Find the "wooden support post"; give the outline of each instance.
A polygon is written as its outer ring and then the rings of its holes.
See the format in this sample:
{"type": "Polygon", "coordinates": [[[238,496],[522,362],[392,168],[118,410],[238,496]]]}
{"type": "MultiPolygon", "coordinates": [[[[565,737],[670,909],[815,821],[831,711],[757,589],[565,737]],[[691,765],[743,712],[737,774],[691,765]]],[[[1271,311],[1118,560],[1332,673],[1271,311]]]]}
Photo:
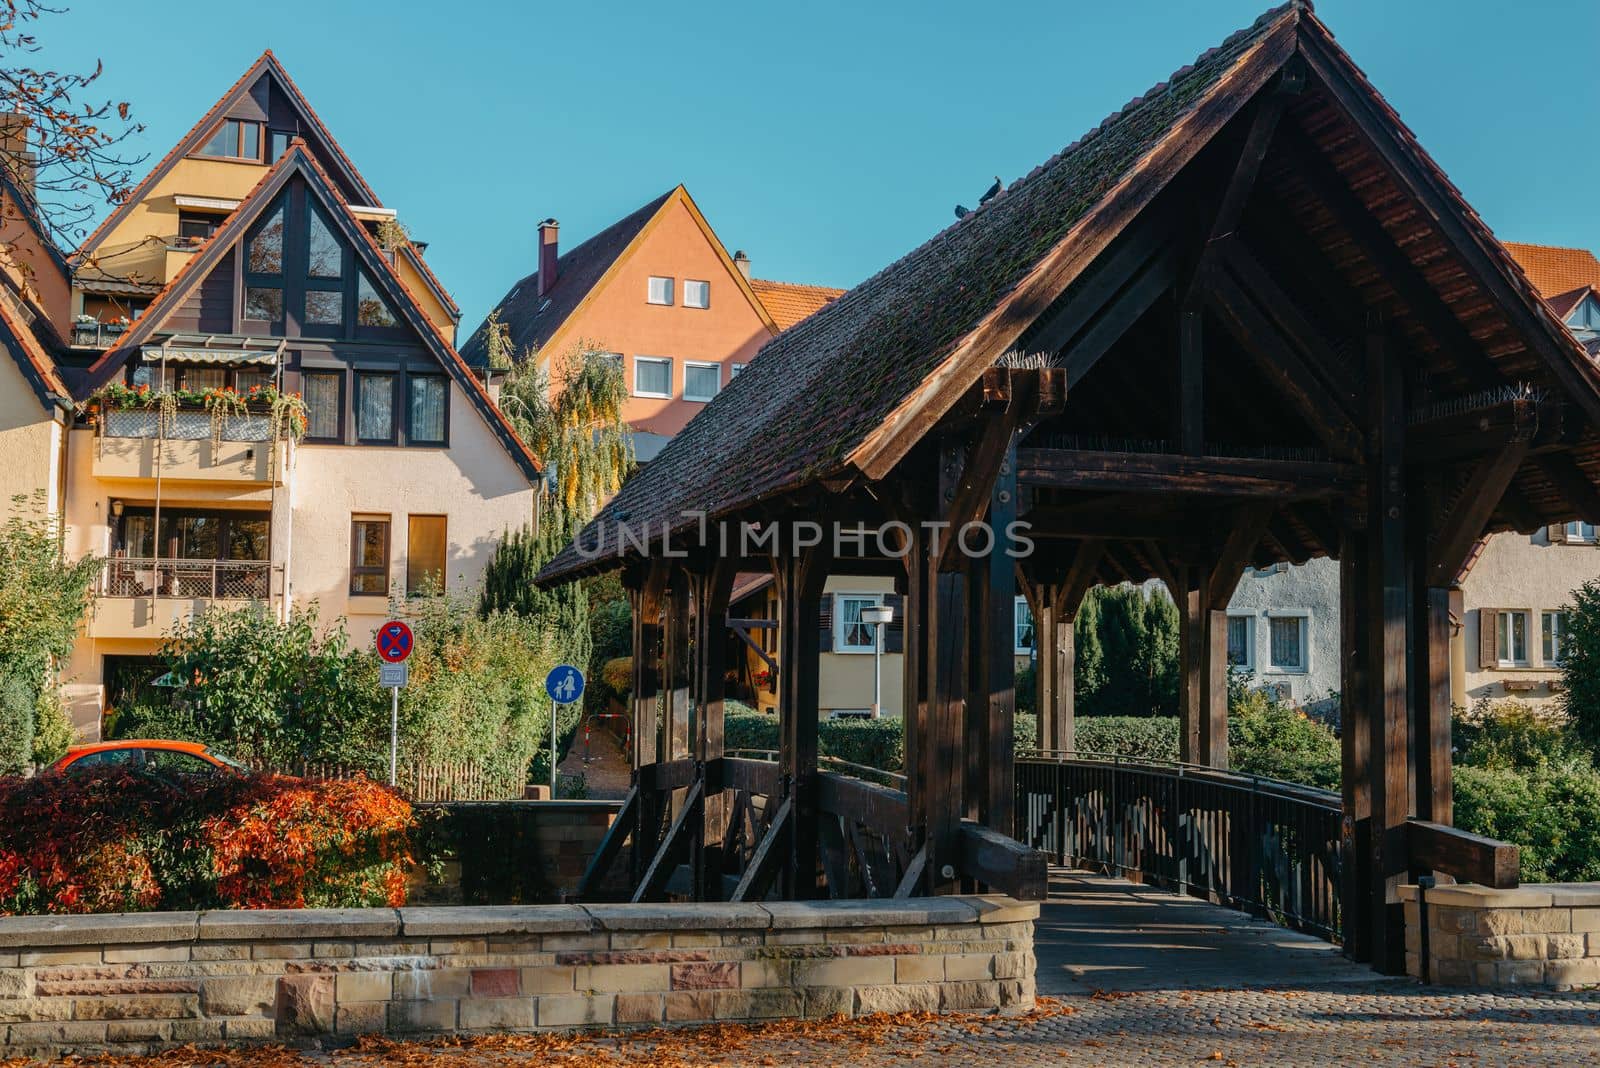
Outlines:
{"type": "Polygon", "coordinates": [[[1365,638],[1370,617],[1367,548],[1364,525],[1352,508],[1346,507],[1341,515],[1341,538],[1338,555],[1340,570],[1341,729],[1342,775],[1341,881],[1342,925],[1345,955],[1356,961],[1371,960],[1371,800],[1369,760],[1372,716],[1368,698],[1367,664],[1370,651],[1365,638]]]}
{"type": "Polygon", "coordinates": [[[737,567],[726,558],[717,558],[690,573],[691,593],[696,609],[694,697],[696,730],[694,753],[700,779],[704,781],[700,825],[695,839],[692,863],[697,900],[720,900],[723,892],[724,843],[731,799],[722,782],[722,760],[724,748],[724,702],[728,637],[723,625],[737,567]]]}
{"type": "Polygon", "coordinates": [[[1226,770],[1229,766],[1228,733],[1228,667],[1227,642],[1228,628],[1227,615],[1224,610],[1210,609],[1205,613],[1203,698],[1203,713],[1200,723],[1199,762],[1209,767],[1226,770]]]}
{"type": "Polygon", "coordinates": [[[1369,644],[1366,699],[1371,709],[1369,771],[1372,816],[1371,925],[1372,962],[1379,971],[1396,975],[1404,969],[1403,917],[1397,888],[1407,872],[1405,824],[1411,805],[1407,663],[1408,639],[1407,510],[1403,446],[1406,428],[1402,366],[1387,353],[1382,328],[1373,326],[1366,336],[1366,361],[1371,403],[1367,524],[1368,618],[1365,630],[1369,644]]]}
{"type": "Polygon", "coordinates": [[[1453,810],[1450,651],[1450,608],[1451,592],[1448,588],[1426,587],[1417,589],[1415,598],[1418,611],[1416,637],[1419,653],[1416,659],[1417,676],[1413,681],[1416,711],[1413,719],[1416,789],[1415,816],[1419,819],[1445,825],[1452,824],[1453,810]]]}
{"type": "Polygon", "coordinates": [[[663,628],[662,681],[666,697],[659,751],[664,762],[689,756],[690,718],[690,665],[689,661],[690,605],[689,583],[686,573],[678,571],[673,575],[665,598],[663,628]]]}
{"type": "Polygon", "coordinates": [[[1182,567],[1182,589],[1176,595],[1180,615],[1179,628],[1179,707],[1180,717],[1179,754],[1181,762],[1197,764],[1202,762],[1202,723],[1208,717],[1207,701],[1208,677],[1207,673],[1209,614],[1207,604],[1208,568],[1193,564],[1182,567]]]}
{"type": "Polygon", "coordinates": [[[1197,456],[1204,454],[1204,394],[1203,329],[1202,310],[1198,302],[1188,302],[1180,309],[1178,326],[1179,372],[1179,415],[1180,441],[1184,453],[1197,456]]]}
{"type": "Polygon", "coordinates": [[[659,730],[657,708],[660,675],[661,605],[666,578],[666,569],[660,563],[648,563],[625,579],[630,604],[632,629],[632,708],[633,782],[637,797],[632,863],[633,885],[637,885],[654,850],[660,814],[649,771],[657,761],[659,730]]]}
{"type": "MultiPolygon", "coordinates": [[[[1015,672],[1014,668],[1016,575],[1014,561],[1005,551],[1009,543],[1003,538],[1017,514],[1015,447],[1014,438],[994,480],[987,517],[991,534],[988,556],[971,560],[972,592],[969,630],[971,665],[966,709],[967,815],[985,825],[1006,834],[1013,833],[1014,769],[1015,672]]],[[[973,552],[984,545],[974,537],[966,542],[973,552]]]]}
{"type": "Polygon", "coordinates": [[[817,888],[816,791],[820,653],[819,610],[829,562],[821,547],[803,548],[785,547],[789,552],[775,561],[780,617],[780,788],[790,804],[792,832],[780,872],[782,896],[789,901],[814,898],[817,888]]]}

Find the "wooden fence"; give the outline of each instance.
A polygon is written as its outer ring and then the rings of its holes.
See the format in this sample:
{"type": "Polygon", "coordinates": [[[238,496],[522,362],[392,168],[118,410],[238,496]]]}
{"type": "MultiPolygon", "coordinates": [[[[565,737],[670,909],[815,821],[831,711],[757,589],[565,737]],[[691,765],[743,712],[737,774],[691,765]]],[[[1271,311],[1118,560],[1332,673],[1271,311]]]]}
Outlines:
{"type": "MultiPolygon", "coordinates": [[[[479,762],[402,761],[397,769],[397,789],[410,800],[422,802],[445,801],[497,801],[521,799],[524,795],[524,784],[479,762]]],[[[386,768],[380,771],[349,767],[330,762],[302,761],[280,766],[258,769],[312,779],[346,780],[362,776],[381,782],[387,781],[386,768]]]]}

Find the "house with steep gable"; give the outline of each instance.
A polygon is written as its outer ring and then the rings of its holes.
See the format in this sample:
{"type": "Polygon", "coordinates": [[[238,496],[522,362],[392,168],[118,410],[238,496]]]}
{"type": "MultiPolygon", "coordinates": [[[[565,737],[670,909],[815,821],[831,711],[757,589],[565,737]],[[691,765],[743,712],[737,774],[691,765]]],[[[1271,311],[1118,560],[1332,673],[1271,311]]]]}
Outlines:
{"type": "Polygon", "coordinates": [[[684,186],[678,185],[569,250],[561,252],[558,221],[548,218],[538,225],[536,270],[516,282],[463,345],[462,356],[483,375],[490,372],[490,322],[497,322],[513,354],[535,350],[547,366],[582,348],[610,354],[621,364],[629,393],[623,415],[633,431],[637,459],[647,462],[747,365],[766,342],[836,299],[844,291],[751,278],[750,258],[739,250],[730,255],[684,186]]]}

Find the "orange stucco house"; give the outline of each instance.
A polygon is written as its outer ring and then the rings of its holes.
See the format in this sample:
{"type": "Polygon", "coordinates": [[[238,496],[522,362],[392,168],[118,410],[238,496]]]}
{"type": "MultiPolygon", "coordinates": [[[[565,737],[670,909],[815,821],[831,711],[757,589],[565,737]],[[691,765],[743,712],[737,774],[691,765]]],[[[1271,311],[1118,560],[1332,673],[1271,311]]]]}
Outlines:
{"type": "MultiPolygon", "coordinates": [[[[741,252],[730,254],[681,184],[564,253],[560,251],[558,223],[549,218],[538,225],[536,270],[513,284],[491,314],[505,327],[514,353],[534,349],[546,360],[592,346],[620,360],[630,395],[623,414],[634,431],[637,458],[647,461],[745,366],[768,340],[838,297],[842,290],[750,278],[748,258],[741,252]]],[[[462,347],[463,358],[481,370],[487,370],[489,348],[486,318],[462,347]]]]}

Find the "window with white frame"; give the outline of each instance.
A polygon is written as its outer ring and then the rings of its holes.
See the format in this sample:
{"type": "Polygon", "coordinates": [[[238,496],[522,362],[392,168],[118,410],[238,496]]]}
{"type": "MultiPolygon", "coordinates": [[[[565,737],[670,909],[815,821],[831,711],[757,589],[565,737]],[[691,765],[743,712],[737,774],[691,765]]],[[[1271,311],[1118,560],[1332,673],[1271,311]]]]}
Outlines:
{"type": "Polygon", "coordinates": [[[866,609],[881,605],[881,595],[840,593],[836,595],[833,627],[834,651],[840,653],[872,653],[875,647],[875,627],[863,620],[862,614],[866,609]]]}
{"type": "Polygon", "coordinates": [[[1227,618],[1227,656],[1229,665],[1247,671],[1252,671],[1255,667],[1255,620],[1253,614],[1230,614],[1227,618]]]}
{"type": "Polygon", "coordinates": [[[716,363],[692,361],[686,361],[684,365],[684,380],[683,399],[694,401],[711,401],[720,390],[720,366],[716,363]]]}
{"type": "Polygon", "coordinates": [[[618,352],[598,352],[594,354],[600,359],[614,363],[616,367],[620,370],[624,367],[624,357],[622,353],[618,352]]]}
{"type": "Polygon", "coordinates": [[[730,380],[736,377],[745,369],[747,365],[743,363],[732,363],[730,366],[730,380]]]}
{"type": "Polygon", "coordinates": [[[1027,599],[1019,596],[1015,598],[1014,617],[1014,655],[1025,656],[1031,654],[1036,643],[1035,625],[1027,599]]]}
{"type": "Polygon", "coordinates": [[[1544,611],[1542,615],[1542,658],[1545,665],[1552,666],[1559,665],[1562,661],[1562,655],[1566,626],[1566,613],[1562,611],[1544,611]]]}
{"type": "Polygon", "coordinates": [[[1509,610],[1497,613],[1496,657],[1498,666],[1503,668],[1528,666],[1529,662],[1528,645],[1529,613],[1525,611],[1509,610]]]}
{"type": "Polygon", "coordinates": [[[641,397],[672,398],[672,359],[663,357],[635,356],[634,361],[634,372],[633,395],[641,397]]]}
{"type": "Polygon", "coordinates": [[[1307,671],[1309,666],[1308,631],[1309,620],[1305,614],[1273,614],[1268,618],[1269,640],[1269,669],[1278,672],[1302,673],[1307,671]]]}
{"type": "Polygon", "coordinates": [[[1567,542],[1593,543],[1596,539],[1596,528],[1594,524],[1578,521],[1567,523],[1565,529],[1567,542]]]}
{"type": "Polygon", "coordinates": [[[649,276],[647,286],[647,302],[651,304],[669,306],[673,304],[674,278],[670,277],[649,276]]]}
{"type": "Polygon", "coordinates": [[[687,308],[704,309],[709,308],[709,300],[710,282],[708,281],[686,279],[683,284],[683,306],[687,308]]]}

